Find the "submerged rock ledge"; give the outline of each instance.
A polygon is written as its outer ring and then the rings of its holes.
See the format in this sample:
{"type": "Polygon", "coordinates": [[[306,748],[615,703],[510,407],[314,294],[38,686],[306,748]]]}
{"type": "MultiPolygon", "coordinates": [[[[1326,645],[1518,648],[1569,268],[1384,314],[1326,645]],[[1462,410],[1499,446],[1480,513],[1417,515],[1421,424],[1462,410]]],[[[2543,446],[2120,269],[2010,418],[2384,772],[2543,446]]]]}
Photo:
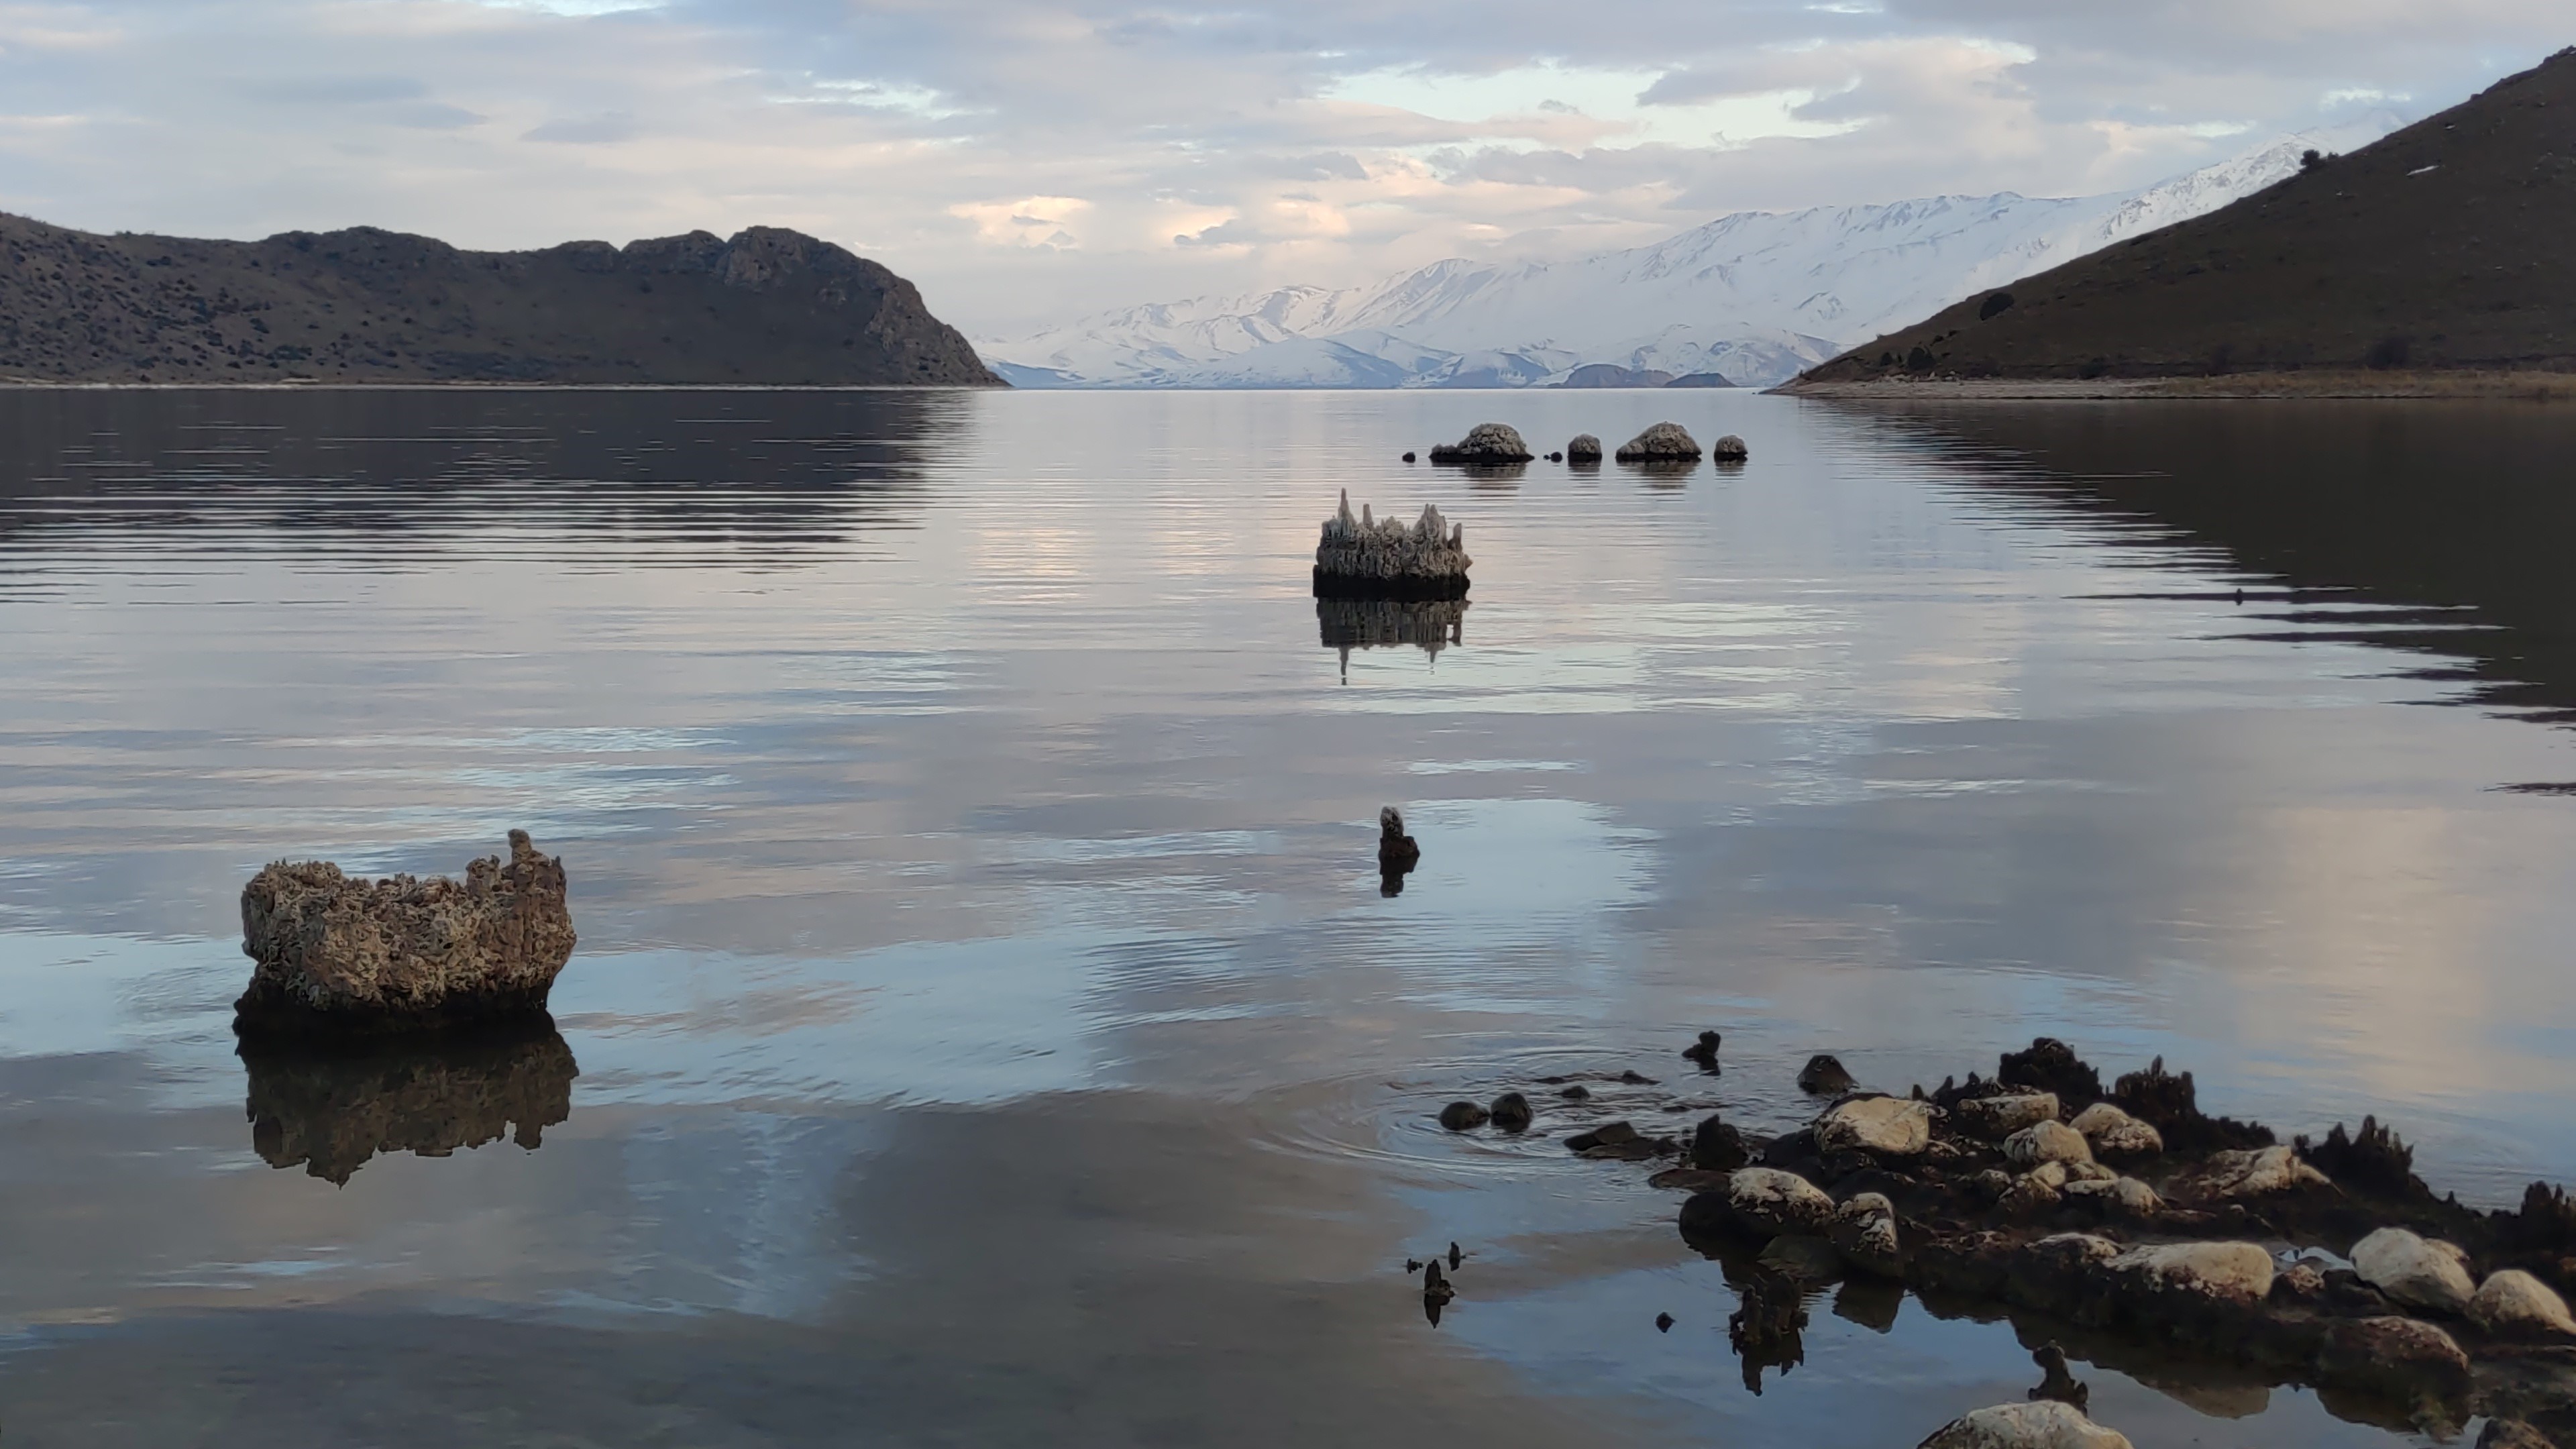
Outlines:
{"type": "Polygon", "coordinates": [[[1745,1306],[1730,1331],[1752,1385],[1763,1367],[1799,1363],[1804,1291],[1840,1279],[1856,1302],[1911,1288],[1936,1315],[1990,1317],[1995,1304],[2029,1337],[2063,1339],[2095,1363],[2153,1363],[2165,1376],[2315,1385],[2338,1416],[2389,1425],[2456,1428],[2470,1413],[2534,1423],[2562,1443],[2576,1443],[2576,1325],[2562,1295],[2576,1289],[2576,1208],[2562,1188],[2534,1182],[2517,1209],[2483,1212],[2432,1192],[2412,1171],[2412,1151],[2376,1121],[2282,1144],[2267,1127],[2204,1114],[2192,1078],[2156,1063],[2109,1086],[2064,1043],[2044,1038],[2003,1058],[1992,1081],[1975,1076],[1898,1096],[1848,1090],[1805,1126],[1770,1136],[1713,1115],[1660,1136],[1605,1112],[1686,1112],[1686,1103],[1557,1099],[1548,1113],[1584,1158],[1659,1163],[1653,1185],[1688,1194],[1676,1212],[1683,1238],[1724,1265],[1745,1306]]]}

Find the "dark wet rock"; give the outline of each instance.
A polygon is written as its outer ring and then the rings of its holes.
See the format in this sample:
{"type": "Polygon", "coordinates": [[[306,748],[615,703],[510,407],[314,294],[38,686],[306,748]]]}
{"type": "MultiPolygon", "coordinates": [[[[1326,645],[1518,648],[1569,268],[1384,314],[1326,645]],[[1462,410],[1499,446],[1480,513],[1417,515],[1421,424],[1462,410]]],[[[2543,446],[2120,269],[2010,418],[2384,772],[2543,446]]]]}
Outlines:
{"type": "Polygon", "coordinates": [[[1466,595],[1472,561],[1463,549],[1463,525],[1451,525],[1429,504],[1411,527],[1392,519],[1376,521],[1367,506],[1354,518],[1345,490],[1336,514],[1323,523],[1313,571],[1314,592],[1323,597],[1454,599],[1466,595]]]}
{"type": "Polygon", "coordinates": [[[2406,1307],[2452,1316],[2465,1315],[2478,1288],[2467,1270],[2467,1255],[2453,1244],[2425,1238],[2403,1228],[2387,1227],[2372,1232],[2353,1246],[2350,1258],[2360,1278],[2389,1299],[2406,1307]]]}
{"type": "Polygon", "coordinates": [[[2016,1404],[1999,1405],[1972,1411],[1934,1432],[1917,1449],[2133,1449],[2127,1437],[2094,1423],[2073,1406],[2054,1400],[2040,1400],[2016,1404]]]}
{"type": "Polygon", "coordinates": [[[2027,1398],[2033,1401],[2048,1400],[2066,1404],[2081,1412],[2089,1410],[2089,1386],[2072,1376],[2064,1348],[2052,1340],[2033,1352],[2032,1358],[2043,1372],[2042,1383],[2027,1392],[2027,1398]]]}
{"type": "Polygon", "coordinates": [[[1729,434],[1718,437],[1709,447],[1709,456],[1714,462],[1740,462],[1749,458],[1749,450],[1744,440],[1736,435],[1729,434]]]}
{"type": "Polygon", "coordinates": [[[1651,425],[1616,451],[1616,460],[1623,463],[1667,463],[1694,462],[1702,457],[1703,449],[1680,424],[1665,421],[1651,425]]]}
{"type": "Polygon", "coordinates": [[[2467,1308],[2468,1317],[2488,1334],[2507,1340],[2562,1341],[2576,1339],[2576,1317],[2572,1317],[2564,1298],[2532,1274],[2520,1269],[2505,1269],[2490,1275],[2474,1294],[2467,1308]]]}
{"type": "Polygon", "coordinates": [[[1560,451],[1552,452],[1547,455],[1548,461],[1553,462],[1560,462],[1564,461],[1564,454],[1560,451]]]}
{"type": "Polygon", "coordinates": [[[1591,1093],[1588,1088],[1580,1084],[1574,1084],[1563,1087],[1558,1094],[1561,1099],[1572,1101],[1585,1101],[1590,1099],[1591,1093]]]}
{"type": "Polygon", "coordinates": [[[1490,1120],[1495,1127],[1510,1134],[1524,1132],[1532,1123],[1534,1114],[1530,1104],[1524,1095],[1518,1092],[1506,1092],[1494,1100],[1489,1109],[1490,1120]]]}
{"type": "Polygon", "coordinates": [[[1677,1321],[1668,1313],[1659,1313],[1654,1322],[1659,1332],[1668,1333],[1677,1321]]]}
{"type": "Polygon", "coordinates": [[[1603,456],[1603,446],[1598,438],[1589,434],[1580,434],[1573,438],[1566,447],[1565,454],[1569,462],[1579,465],[1599,463],[1603,456]]]}
{"type": "Polygon", "coordinates": [[[1844,1259],[1830,1240],[1818,1235],[1794,1234],[1774,1237],[1764,1244],[1756,1258],[1756,1266],[1806,1284],[1826,1284],[1843,1277],[1844,1259]]]}
{"type": "Polygon", "coordinates": [[[1818,1154],[1813,1130],[1803,1128],[1775,1139],[1764,1145],[1758,1159],[1760,1165],[1781,1168],[1792,1168],[1799,1164],[1813,1162],[1818,1154]]]}
{"type": "Polygon", "coordinates": [[[1630,1085],[1656,1085],[1656,1079],[1650,1078],[1631,1070],[1624,1070],[1614,1079],[1623,1084],[1630,1085]]]}
{"type": "Polygon", "coordinates": [[[1379,869],[1399,873],[1409,872],[1420,860],[1419,844],[1405,831],[1405,824],[1400,809],[1391,805],[1382,807],[1379,819],[1381,834],[1378,850],[1379,869]]]}
{"type": "Polygon", "coordinates": [[[1405,1264],[1405,1270],[1409,1275],[1420,1272],[1424,1265],[1422,1261],[1408,1258],[1405,1264]]]}
{"type": "Polygon", "coordinates": [[[1475,425],[1458,443],[1433,446],[1430,455],[1432,463],[1472,466],[1529,462],[1533,456],[1516,429],[1504,424],[1488,422],[1475,425]]]}
{"type": "Polygon", "coordinates": [[[1681,1054],[1707,1071],[1717,1071],[1719,1064],[1719,1052],[1722,1041],[1721,1033],[1711,1030],[1702,1030],[1694,1044],[1684,1049],[1681,1054]]]}
{"type": "Polygon", "coordinates": [[[1455,1289],[1447,1280],[1437,1260],[1425,1264],[1424,1271],[1423,1302],[1427,1319],[1435,1327],[1439,1324],[1442,1310],[1456,1297],[1455,1289]]]}
{"type": "MultiPolygon", "coordinates": [[[[2033,1093],[2004,1093],[1959,1099],[1948,1107],[1951,1119],[1963,1132],[1990,1140],[1999,1140],[2037,1123],[2058,1120],[2061,1106],[2053,1093],[2033,1093]]],[[[1945,1081],[1943,1091],[1951,1090],[1945,1081]]]]}
{"type": "Polygon", "coordinates": [[[2155,1126],[2134,1117],[2111,1102],[2097,1102],[2081,1110],[2068,1125],[2085,1138],[2097,1158],[2119,1161],[2136,1161],[2159,1155],[2163,1152],[2163,1137],[2155,1126]]]}
{"type": "Polygon", "coordinates": [[[1850,1074],[1833,1055],[1819,1054],[1810,1059],[1799,1073],[1796,1082],[1801,1090],[1812,1095],[1837,1096],[1853,1090],[1857,1084],[1850,1074]]]}
{"type": "Polygon", "coordinates": [[[2465,1395],[2471,1384],[2470,1360],[2448,1333],[2433,1324],[2400,1317],[2336,1320],[2326,1326],[2316,1361],[2317,1372],[2324,1378],[2386,1393],[2426,1393],[2443,1399],[2465,1395]]]}
{"type": "Polygon", "coordinates": [[[1855,1150],[1885,1157],[1909,1157],[1923,1153],[1931,1141],[1931,1118],[1929,1104],[1902,1098],[1877,1096],[1852,1098],[1838,1103],[1819,1117],[1813,1129],[1820,1155],[1829,1158],[1838,1151],[1855,1150]]]}
{"type": "Polygon", "coordinates": [[[2259,1125],[2206,1116],[2198,1109],[2192,1073],[2169,1074],[2160,1056],[2145,1071],[2123,1075],[2116,1082],[2112,1100],[2131,1115],[2158,1128],[2167,1152],[2195,1156],[2222,1149],[2249,1150],[2274,1145],[2274,1134],[2259,1125]]]}
{"type": "Polygon", "coordinates": [[[1740,1358],[1746,1388],[1758,1396],[1761,1391],[1762,1370],[1776,1367],[1784,1373],[1803,1362],[1803,1330],[1808,1323],[1800,1283],[1784,1275],[1757,1270],[1738,1286],[1739,1306],[1728,1322],[1730,1343],[1740,1358]]]}
{"type": "Polygon", "coordinates": [[[1486,1108],[1470,1101],[1452,1101],[1442,1108],[1438,1115],[1439,1124],[1452,1131],[1467,1131],[1485,1125],[1491,1115],[1486,1108]]]}
{"type": "Polygon", "coordinates": [[[1723,1192],[1731,1176],[1731,1171],[1705,1169],[1697,1167],[1675,1167],[1656,1173],[1649,1180],[1650,1187],[1691,1192],[1723,1192]]]}
{"type": "Polygon", "coordinates": [[[543,1129],[568,1120],[577,1064],[551,1020],[537,1016],[461,1031],[369,1038],[347,1043],[246,1036],[237,1049],[248,1073],[247,1108],[254,1151],[273,1168],[304,1167],[308,1175],[343,1185],[375,1155],[403,1152],[434,1158],[508,1138],[526,1150],[540,1147],[543,1129]]]}
{"type": "Polygon", "coordinates": [[[1587,1131],[1571,1135],[1564,1139],[1568,1149],[1578,1154],[1601,1147],[1623,1145],[1638,1140],[1640,1135],[1630,1122],[1620,1120],[1603,1124],[1587,1131]]]}
{"type": "Polygon", "coordinates": [[[1402,461],[1409,464],[1413,463],[1417,461],[1416,454],[1412,451],[1408,451],[1402,454],[1402,461]]]}
{"type": "Polygon", "coordinates": [[[2064,1111],[2077,1111],[2104,1096],[2097,1070],[2082,1061],[2069,1045],[2055,1038],[2036,1038],[2031,1047],[2021,1052],[2002,1055],[1997,1080],[2010,1085],[2055,1094],[2064,1111]]]}
{"type": "Polygon", "coordinates": [[[1897,1217],[1889,1199],[1880,1193],[1864,1192],[1849,1197],[1835,1209],[1827,1230],[1828,1239],[1841,1256],[1856,1268],[1887,1278],[1902,1277],[1902,1255],[1897,1217]]]}
{"type": "Polygon", "coordinates": [[[2348,1135],[2344,1126],[2338,1122],[2320,1143],[2312,1144],[2303,1136],[2294,1140],[2296,1151],[2338,1184],[2350,1190],[2399,1199],[2429,1196],[2422,1183],[2412,1173],[2413,1152],[2393,1132],[2377,1123],[2374,1116],[2366,1116],[2359,1133],[2348,1135]]]}
{"type": "Polygon", "coordinates": [[[1460,1266],[1464,1256],[1459,1244],[1454,1240],[1449,1244],[1446,1256],[1449,1266],[1453,1270],[1460,1266]]]}
{"type": "Polygon", "coordinates": [[[2490,1418],[2476,1442],[2475,1449],[2558,1449],[2557,1444],[2533,1425],[2522,1420],[2505,1418],[2490,1418]]]}
{"type": "Polygon", "coordinates": [[[1748,1164],[1749,1155],[1740,1130],[1713,1113],[1701,1122],[1694,1131],[1690,1152],[1693,1164],[1699,1168],[1712,1171],[1729,1172],[1748,1164]]]}
{"type": "Polygon", "coordinates": [[[526,831],[512,830],[509,858],[487,857],[469,863],[464,881],[403,875],[376,881],[348,877],[330,862],[274,863],[258,873],[242,893],[243,951],[256,962],[250,986],[236,1003],[236,1028],[246,1034],[306,1034],[330,1037],[428,1029],[543,1013],[551,987],[576,945],[562,863],[535,850],[526,831]]]}

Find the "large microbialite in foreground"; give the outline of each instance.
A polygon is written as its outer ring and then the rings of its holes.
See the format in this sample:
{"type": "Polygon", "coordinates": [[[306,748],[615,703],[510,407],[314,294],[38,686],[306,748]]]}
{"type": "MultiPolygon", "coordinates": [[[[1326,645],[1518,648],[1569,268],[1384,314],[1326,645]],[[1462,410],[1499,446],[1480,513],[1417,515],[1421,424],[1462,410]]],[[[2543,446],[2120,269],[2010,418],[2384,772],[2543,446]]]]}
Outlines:
{"type": "Polygon", "coordinates": [[[2016,381],[2077,382],[2342,372],[2381,388],[2411,374],[2430,392],[2475,375],[2576,372],[2576,114],[2576,49],[2569,49],[2456,106],[2347,155],[2316,155],[2302,172],[2214,212],[1961,301],[1920,323],[1872,340],[1809,372],[1790,390],[1826,393],[1902,392],[1935,379],[1973,390],[2016,381]]]}
{"type": "MultiPolygon", "coordinates": [[[[1839,1061],[1818,1056],[1797,1078],[1821,1108],[1809,1122],[1775,1133],[1693,1110],[1636,1072],[1541,1077],[1485,1106],[1452,1101],[1435,1114],[1452,1131],[1556,1132],[1582,1158],[1658,1165],[1652,1184],[1683,1195],[1676,1216],[1681,1236],[1723,1265],[1741,1303],[1728,1328],[1748,1383],[1802,1361],[1807,1296],[1836,1281],[1846,1284],[1846,1317],[1910,1288],[1936,1315],[2011,1316],[2026,1335],[2061,1339],[2087,1361],[2314,1385],[2338,1416],[2449,1436],[2473,1414],[2551,1437],[2501,1442],[2567,1442],[2576,1431],[2576,1321],[2562,1295],[2576,1289],[2576,1212],[2564,1190],[2535,1182],[2517,1209],[2483,1212],[2434,1193],[2412,1171],[2412,1152],[2377,1122],[2283,1143],[2265,1126],[2204,1113],[2192,1077],[2153,1065],[2110,1082],[2063,1043],[2047,1038],[2001,1058],[1996,1074],[1899,1096],[1861,1091],[1839,1061]]],[[[2046,1376],[2032,1398],[2064,1401],[2065,1409],[1987,1409],[1933,1435],[1934,1446],[2126,1444],[2080,1417],[2085,1392],[2054,1343],[2037,1355],[2046,1376]]],[[[1721,1071],[1716,1032],[1684,1052],[1704,1074],[1721,1071]]],[[[1454,1278],[1442,1284],[1442,1303],[1475,1288],[1454,1278]]]]}
{"type": "Polygon", "coordinates": [[[958,332],[933,316],[912,284],[881,265],[796,231],[751,227],[728,240],[703,232],[626,244],[584,241],[528,252],[469,252],[429,238],[367,228],[278,235],[252,242],[87,233],[0,215],[0,379],[28,382],[489,382],[822,385],[1001,385],[958,332]]]}

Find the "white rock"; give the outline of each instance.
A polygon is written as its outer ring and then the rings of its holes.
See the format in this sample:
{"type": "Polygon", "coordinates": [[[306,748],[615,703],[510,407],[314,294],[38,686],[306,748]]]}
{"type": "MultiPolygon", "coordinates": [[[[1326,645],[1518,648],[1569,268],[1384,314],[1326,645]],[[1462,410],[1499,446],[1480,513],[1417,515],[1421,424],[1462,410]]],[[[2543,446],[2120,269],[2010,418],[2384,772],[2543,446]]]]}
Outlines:
{"type": "Polygon", "coordinates": [[[1858,1149],[1889,1156],[1910,1156],[1922,1153],[1930,1143],[1931,1118],[1928,1103],[1899,1098],[1882,1096],[1845,1101],[1826,1111],[1814,1126],[1819,1151],[1858,1149]]]}
{"type": "Polygon", "coordinates": [[[2501,1337],[2576,1337],[2576,1320],[2561,1295],[2533,1275],[2520,1269],[2504,1269],[2490,1275],[2471,1299],[2467,1315],[2482,1328],[2501,1337]]]}
{"type": "Polygon", "coordinates": [[[2113,1169],[2099,1162],[2064,1163],[2070,1181],[2109,1182],[2117,1179],[2120,1175],[2113,1169]]]}
{"type": "Polygon", "coordinates": [[[2018,1166],[2028,1168],[2049,1162],[2084,1162],[2092,1160],[2090,1149],[2082,1135],[2063,1123],[2043,1121],[2015,1132],[2005,1139],[2003,1147],[2007,1159],[2018,1166]]]}
{"type": "Polygon", "coordinates": [[[2161,1211],[2162,1201],[2149,1185],[2137,1179],[2113,1174],[2107,1180],[2095,1178],[2069,1182],[2064,1190],[2067,1197],[2093,1200],[2134,1215],[2145,1216],[2161,1211]]]}
{"type": "Polygon", "coordinates": [[[2394,1302],[2417,1309],[2455,1315],[2467,1312],[2477,1290],[2454,1246],[2425,1239],[2406,1229],[2390,1227],[2375,1231],[2356,1244],[2350,1257],[2359,1276],[2394,1302]]]}
{"type": "Polygon", "coordinates": [[[2052,1399],[2003,1405],[1974,1410],[1947,1425],[1922,1442],[1918,1449],[2133,1449],[2125,1435],[2095,1424],[2074,1407],[2052,1399]]]}
{"type": "Polygon", "coordinates": [[[2044,1162],[2025,1175],[2027,1180],[2039,1186],[2054,1190],[2065,1188],[2070,1178],[2070,1171],[2065,1163],[2054,1161],[2044,1162]]]}
{"type": "Polygon", "coordinates": [[[2269,1252],[2257,1244],[2242,1242],[2180,1243],[2130,1249],[2111,1262],[2112,1271],[2128,1276],[2135,1285],[2154,1292],[2179,1294],[2246,1305],[2262,1301],[2270,1293],[2276,1265],[2269,1252]]]}
{"type": "Polygon", "coordinates": [[[2153,1125],[2137,1119],[2111,1103],[2097,1102],[2078,1114],[2068,1125],[2085,1137],[2097,1155],[2138,1157],[2161,1153],[2163,1149],[2161,1134],[2153,1125]]]}
{"type": "Polygon", "coordinates": [[[1729,1208],[1746,1227],[1772,1234],[1820,1234],[1826,1231],[1836,1207],[1828,1195],[1802,1177],[1778,1169],[1751,1167],[1738,1170],[1729,1177],[1727,1199],[1729,1208]]]}
{"type": "Polygon", "coordinates": [[[2289,1146],[2275,1146],[2254,1150],[2213,1153],[2199,1177],[2191,1183],[2192,1195],[2207,1201],[2228,1201],[2286,1191],[2296,1188],[2327,1186],[2329,1179],[2297,1156],[2289,1146]]]}
{"type": "Polygon", "coordinates": [[[1965,1099],[1951,1108],[1952,1117],[1965,1131],[1990,1139],[2000,1139],[2039,1122],[2056,1120],[2060,1112],[2060,1102],[2053,1093],[2024,1093],[1965,1099]]]}
{"type": "Polygon", "coordinates": [[[1838,1251],[1855,1266],[1884,1277],[1900,1277],[1901,1255],[1895,1214],[1891,1202],[1879,1193],[1860,1193],[1838,1206],[1828,1229],[1828,1237],[1838,1251]]]}

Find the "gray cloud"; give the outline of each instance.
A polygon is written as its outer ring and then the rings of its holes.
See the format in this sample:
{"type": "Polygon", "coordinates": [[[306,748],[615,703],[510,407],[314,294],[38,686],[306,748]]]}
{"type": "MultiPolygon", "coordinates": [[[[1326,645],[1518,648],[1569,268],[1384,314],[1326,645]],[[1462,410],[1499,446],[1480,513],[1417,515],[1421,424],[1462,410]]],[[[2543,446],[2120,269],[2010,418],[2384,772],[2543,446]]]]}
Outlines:
{"type": "Polygon", "coordinates": [[[922,282],[934,306],[972,328],[1004,330],[1063,308],[1291,281],[1338,284],[1448,256],[1530,256],[1645,241],[1719,212],[1960,192],[2074,193],[2141,184],[2364,105],[2329,94],[2405,95],[2414,111],[2446,104],[2567,42],[2563,0],[2147,0],[2112,8],[2039,0],[1890,0],[1874,14],[1760,0],[1638,0],[1612,25],[1572,25],[1554,0],[1249,0],[1209,13],[1123,0],[691,0],[598,15],[569,4],[332,0],[31,0],[0,10],[0,207],[83,227],[242,235],[364,222],[439,233],[468,246],[516,246],[773,223],[812,230],[879,257],[922,282]]]}

